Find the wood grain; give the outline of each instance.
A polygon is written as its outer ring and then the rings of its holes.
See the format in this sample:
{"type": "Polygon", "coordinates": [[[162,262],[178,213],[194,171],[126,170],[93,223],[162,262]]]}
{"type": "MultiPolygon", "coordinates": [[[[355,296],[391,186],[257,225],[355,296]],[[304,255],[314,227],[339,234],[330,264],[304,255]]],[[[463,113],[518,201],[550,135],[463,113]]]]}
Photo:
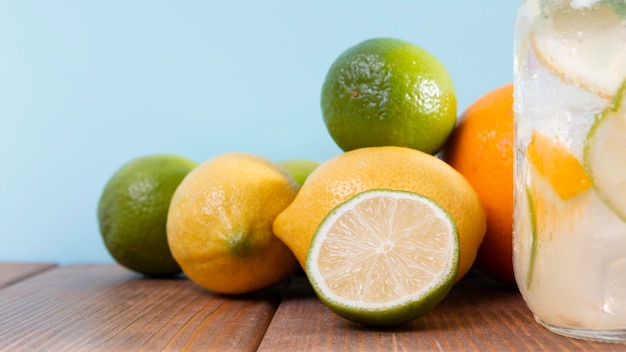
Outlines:
{"type": "Polygon", "coordinates": [[[185,278],[151,279],[137,275],[115,265],[78,265],[50,269],[0,289],[0,351],[255,351],[452,351],[625,351],[626,345],[595,342],[566,338],[552,333],[535,323],[518,291],[498,284],[475,272],[471,273],[454,287],[450,294],[437,308],[421,319],[394,329],[373,329],[349,322],[332,313],[318,300],[305,277],[300,276],[288,283],[257,294],[239,298],[219,296],[202,289],[185,278]]]}
{"type": "Polygon", "coordinates": [[[200,288],[187,279],[149,279],[134,274],[118,266],[108,265],[68,266],[48,271],[37,276],[36,280],[26,280],[0,290],[0,349],[8,351],[57,351],[68,350],[91,351],[139,351],[188,350],[251,351],[256,350],[283,294],[278,288],[245,298],[231,298],[215,295],[200,288]]]}
{"type": "Polygon", "coordinates": [[[393,329],[374,329],[355,324],[338,317],[324,306],[315,296],[309,284],[303,279],[293,284],[279,307],[258,351],[472,351],[625,351],[626,345],[571,339],[551,333],[536,323],[517,290],[502,286],[472,271],[467,277],[457,284],[443,302],[427,315],[409,324],[393,329]]]}
{"type": "Polygon", "coordinates": [[[37,274],[55,267],[55,264],[51,263],[19,263],[0,263],[0,288],[8,286],[21,280],[37,274]]]}

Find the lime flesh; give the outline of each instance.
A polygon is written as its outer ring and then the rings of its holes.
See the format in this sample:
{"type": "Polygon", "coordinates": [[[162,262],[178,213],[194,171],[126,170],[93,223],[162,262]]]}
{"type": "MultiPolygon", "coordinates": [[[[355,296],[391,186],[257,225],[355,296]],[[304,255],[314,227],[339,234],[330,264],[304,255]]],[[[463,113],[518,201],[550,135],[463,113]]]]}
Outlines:
{"type": "Polygon", "coordinates": [[[392,326],[406,323],[422,316],[430,311],[446,296],[453,284],[458,270],[459,256],[459,245],[456,227],[449,214],[433,200],[412,192],[384,190],[372,190],[360,193],[334,208],[322,222],[314,235],[307,257],[307,274],[317,295],[332,311],[349,320],[367,325],[382,326],[392,326]]]}

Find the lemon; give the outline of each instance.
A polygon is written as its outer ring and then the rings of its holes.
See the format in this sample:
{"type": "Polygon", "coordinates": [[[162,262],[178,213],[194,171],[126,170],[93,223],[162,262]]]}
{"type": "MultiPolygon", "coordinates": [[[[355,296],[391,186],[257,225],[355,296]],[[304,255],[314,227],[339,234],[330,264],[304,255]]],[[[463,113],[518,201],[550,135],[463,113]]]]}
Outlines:
{"type": "Polygon", "coordinates": [[[623,43],[626,35],[626,27],[621,24],[622,19],[618,13],[619,8],[609,3],[600,3],[591,8],[583,8],[575,10],[565,10],[561,6],[553,8],[546,8],[531,37],[533,48],[538,59],[564,80],[603,97],[612,97],[617,90],[621,80],[626,76],[626,55],[622,45],[606,45],[606,43],[623,43]]]}
{"type": "Polygon", "coordinates": [[[277,164],[282,167],[293,177],[296,182],[300,187],[304,183],[307,178],[312,171],[319,166],[320,162],[314,160],[302,159],[289,159],[280,161],[277,164]]]}
{"type": "Polygon", "coordinates": [[[518,235],[522,237],[519,241],[529,241],[521,244],[525,249],[521,252],[528,253],[527,270],[525,274],[520,273],[518,277],[525,278],[525,287],[529,290],[533,281],[533,274],[537,267],[538,250],[542,243],[546,243],[557,240],[574,232],[579,225],[579,221],[586,218],[589,207],[589,193],[585,190],[565,199],[555,189],[548,178],[540,174],[535,168],[530,166],[530,184],[525,187],[525,198],[520,208],[527,208],[526,213],[519,215],[521,225],[518,235]]]}
{"type": "Polygon", "coordinates": [[[626,157],[624,153],[626,146],[626,103],[626,81],[624,81],[614,98],[613,103],[598,115],[585,140],[584,154],[583,158],[586,169],[600,197],[622,220],[626,221],[626,157]]]}
{"type": "Polygon", "coordinates": [[[346,50],[333,63],[329,69],[322,87],[321,102],[324,121],[331,136],[342,150],[347,151],[362,147],[381,146],[402,146],[417,149],[430,154],[436,154],[446,142],[456,123],[456,96],[452,80],[443,64],[434,56],[417,45],[395,38],[374,38],[362,42],[346,50]]]}
{"type": "Polygon", "coordinates": [[[274,232],[292,251],[302,266],[305,266],[307,253],[312,238],[318,226],[333,208],[360,192],[376,189],[387,189],[414,192],[434,200],[450,214],[458,230],[460,249],[459,269],[456,280],[460,279],[472,266],[486,229],[486,215],[477,194],[464,177],[441,159],[414,149],[403,147],[389,146],[362,148],[343,153],[322,163],[309,177],[294,200],[274,221],[274,232]]]}
{"type": "Polygon", "coordinates": [[[408,322],[424,315],[434,308],[447,294],[453,285],[458,270],[459,258],[459,247],[457,230],[450,215],[433,200],[411,192],[387,190],[372,190],[358,194],[334,208],[325,218],[316,231],[309,248],[306,265],[308,277],[318,297],[332,310],[344,318],[367,325],[390,326],[408,322]]]}
{"type": "Polygon", "coordinates": [[[516,273],[519,278],[525,278],[523,282],[519,280],[518,284],[522,284],[528,289],[532,285],[534,272],[538,255],[537,251],[541,243],[546,243],[566,234],[572,233],[577,225],[577,220],[582,218],[587,208],[588,197],[592,182],[580,162],[558,138],[553,138],[535,130],[528,145],[526,156],[528,164],[523,170],[529,183],[525,185],[525,194],[516,212],[517,237],[523,253],[528,253],[527,263],[522,264],[523,257],[515,259],[519,262],[518,269],[526,268],[524,273],[516,273]]]}
{"type": "Polygon", "coordinates": [[[298,185],[281,167],[263,157],[245,153],[226,153],[205,161],[185,177],[173,195],[167,219],[167,239],[173,255],[187,277],[200,286],[216,293],[227,294],[243,294],[266,288],[282,281],[297,269],[297,263],[292,253],[273,233],[272,224],[276,216],[290,204],[298,191],[298,185]]]}
{"type": "Polygon", "coordinates": [[[100,232],[107,250],[118,263],[131,270],[150,276],[166,276],[180,273],[181,269],[173,258],[167,243],[166,230],[167,213],[172,195],[181,181],[197,164],[193,161],[176,155],[156,154],[136,158],[125,164],[116,171],[108,181],[101,195],[98,205],[98,220],[100,232]]]}

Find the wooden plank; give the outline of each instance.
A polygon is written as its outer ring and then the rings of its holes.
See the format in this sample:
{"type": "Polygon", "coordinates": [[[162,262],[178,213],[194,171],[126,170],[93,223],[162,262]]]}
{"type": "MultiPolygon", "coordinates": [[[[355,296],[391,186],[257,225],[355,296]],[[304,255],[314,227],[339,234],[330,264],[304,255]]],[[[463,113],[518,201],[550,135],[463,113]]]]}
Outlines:
{"type": "Polygon", "coordinates": [[[52,263],[21,263],[18,262],[14,263],[0,263],[0,288],[8,286],[21,280],[37,274],[55,267],[56,265],[52,263]]]}
{"type": "Polygon", "coordinates": [[[141,277],[115,265],[81,266],[62,267],[48,271],[31,280],[26,280],[0,290],[0,350],[19,351],[83,350],[87,351],[186,350],[252,351],[257,348],[284,292],[278,288],[245,298],[231,298],[215,295],[201,288],[184,278],[164,279],[152,279],[141,277]]]}
{"type": "Polygon", "coordinates": [[[289,288],[287,295],[279,307],[260,346],[259,351],[412,351],[430,350],[445,351],[625,351],[626,345],[596,342],[566,338],[550,332],[536,323],[517,290],[502,286],[472,271],[467,277],[457,284],[443,302],[427,315],[409,324],[391,329],[378,329],[365,327],[340,318],[325,307],[316,297],[306,279],[301,278],[289,288]]]}

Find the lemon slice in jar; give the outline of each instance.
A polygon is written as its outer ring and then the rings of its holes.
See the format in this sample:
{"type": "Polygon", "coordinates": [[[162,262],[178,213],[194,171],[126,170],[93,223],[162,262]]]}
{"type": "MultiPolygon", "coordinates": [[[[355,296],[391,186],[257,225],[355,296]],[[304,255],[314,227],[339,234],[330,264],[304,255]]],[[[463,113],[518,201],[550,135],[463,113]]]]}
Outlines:
{"type": "Polygon", "coordinates": [[[565,81],[594,93],[605,98],[611,98],[616,91],[622,78],[626,76],[626,28],[615,8],[609,4],[586,8],[575,9],[560,7],[546,8],[539,18],[532,35],[531,42],[538,60],[565,81]]]}

